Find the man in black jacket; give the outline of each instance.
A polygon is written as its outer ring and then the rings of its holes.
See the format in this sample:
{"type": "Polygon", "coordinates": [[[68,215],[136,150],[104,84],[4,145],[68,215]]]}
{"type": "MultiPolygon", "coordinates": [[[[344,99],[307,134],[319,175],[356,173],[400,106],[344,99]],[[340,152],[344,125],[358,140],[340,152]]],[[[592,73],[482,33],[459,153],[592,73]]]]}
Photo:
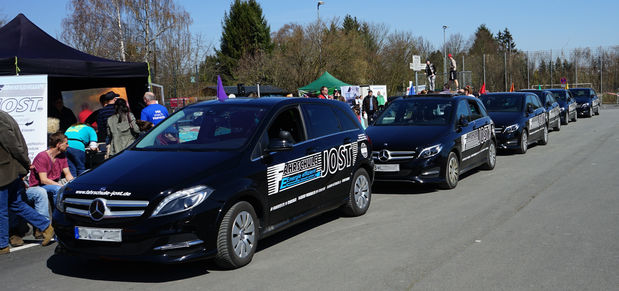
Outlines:
{"type": "Polygon", "coordinates": [[[368,94],[363,100],[363,112],[367,114],[367,118],[368,126],[371,124],[374,119],[374,115],[378,108],[378,101],[376,97],[373,94],[372,90],[368,90],[368,94]]]}

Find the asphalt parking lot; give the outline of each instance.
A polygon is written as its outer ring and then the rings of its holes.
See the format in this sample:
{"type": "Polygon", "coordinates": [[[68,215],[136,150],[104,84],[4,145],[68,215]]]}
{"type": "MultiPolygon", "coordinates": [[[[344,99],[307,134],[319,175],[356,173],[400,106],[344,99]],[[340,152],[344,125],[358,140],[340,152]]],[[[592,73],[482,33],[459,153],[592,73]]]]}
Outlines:
{"type": "Polygon", "coordinates": [[[600,116],[584,118],[561,128],[561,132],[551,132],[548,145],[531,147],[525,155],[499,153],[495,170],[466,173],[454,190],[437,190],[433,187],[403,184],[375,184],[372,204],[367,214],[356,218],[341,217],[338,212],[330,212],[259,242],[259,250],[248,266],[232,271],[219,270],[210,262],[198,262],[174,266],[90,260],[54,255],[54,245],[45,248],[37,246],[21,249],[0,257],[0,277],[4,290],[82,290],[86,289],[103,290],[190,290],[524,290],[616,290],[619,285],[619,169],[619,107],[604,107],[600,116]]]}

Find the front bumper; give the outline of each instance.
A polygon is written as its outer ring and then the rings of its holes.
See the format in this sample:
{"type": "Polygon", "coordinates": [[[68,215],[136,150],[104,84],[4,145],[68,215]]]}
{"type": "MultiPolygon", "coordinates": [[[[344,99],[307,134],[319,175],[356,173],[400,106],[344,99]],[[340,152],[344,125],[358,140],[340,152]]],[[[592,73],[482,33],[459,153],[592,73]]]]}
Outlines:
{"type": "Polygon", "coordinates": [[[94,222],[89,218],[61,213],[55,209],[53,216],[53,225],[59,244],[61,253],[83,257],[115,260],[166,263],[174,263],[191,261],[215,257],[216,251],[217,222],[219,211],[219,207],[197,207],[185,212],[162,217],[150,218],[141,217],[133,220],[123,219],[112,219],[105,221],[94,222]],[[114,228],[121,229],[122,242],[107,242],[76,239],[75,226],[99,228],[114,228]]]}
{"type": "Polygon", "coordinates": [[[502,133],[496,133],[497,144],[497,148],[505,150],[510,149],[518,149],[520,146],[520,138],[521,134],[522,134],[520,130],[519,130],[509,133],[500,132],[502,133]]]}
{"type": "Polygon", "coordinates": [[[592,107],[589,104],[585,103],[583,104],[578,104],[577,108],[576,109],[578,115],[580,116],[584,116],[589,114],[590,107],[592,107]],[[582,106],[585,104],[587,104],[586,106],[582,106]]]}
{"type": "Polygon", "coordinates": [[[383,162],[377,159],[373,160],[376,165],[391,164],[399,164],[399,171],[395,172],[385,172],[375,171],[375,181],[387,181],[406,182],[424,184],[431,184],[444,182],[445,180],[442,174],[442,166],[444,163],[445,158],[440,154],[433,157],[424,159],[410,159],[391,162],[383,162]]]}

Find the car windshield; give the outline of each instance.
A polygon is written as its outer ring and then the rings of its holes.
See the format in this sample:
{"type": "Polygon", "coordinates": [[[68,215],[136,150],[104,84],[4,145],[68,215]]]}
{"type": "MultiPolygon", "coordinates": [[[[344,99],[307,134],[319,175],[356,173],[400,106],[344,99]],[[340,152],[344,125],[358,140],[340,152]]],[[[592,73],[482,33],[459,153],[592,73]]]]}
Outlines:
{"type": "Polygon", "coordinates": [[[385,125],[446,125],[450,119],[452,108],[451,99],[443,98],[432,100],[424,99],[403,99],[397,100],[390,104],[378,118],[374,125],[382,126],[385,125]]]}
{"type": "Polygon", "coordinates": [[[590,97],[590,90],[588,89],[570,89],[570,91],[576,99],[577,98],[585,98],[590,97]]]}
{"type": "Polygon", "coordinates": [[[551,91],[554,98],[561,101],[566,101],[566,92],[562,91],[551,91]]]}
{"type": "Polygon", "coordinates": [[[489,112],[520,112],[522,107],[522,101],[523,97],[520,95],[482,95],[481,99],[484,105],[489,112]]]}
{"type": "Polygon", "coordinates": [[[196,105],[185,108],[171,116],[150,132],[135,145],[134,149],[141,150],[209,150],[218,149],[223,150],[240,148],[245,144],[255,131],[267,108],[252,106],[241,106],[224,103],[208,104],[196,105]]]}

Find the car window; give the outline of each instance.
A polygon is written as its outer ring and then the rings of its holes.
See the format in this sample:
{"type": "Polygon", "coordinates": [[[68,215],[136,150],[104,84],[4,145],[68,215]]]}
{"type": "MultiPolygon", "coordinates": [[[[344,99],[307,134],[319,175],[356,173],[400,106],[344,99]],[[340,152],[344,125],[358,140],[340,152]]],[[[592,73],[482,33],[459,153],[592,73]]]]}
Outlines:
{"type": "Polygon", "coordinates": [[[546,100],[550,102],[551,103],[555,103],[556,101],[552,94],[546,94],[546,100]]]}
{"type": "Polygon", "coordinates": [[[530,107],[531,105],[531,108],[536,109],[540,107],[534,102],[535,98],[531,95],[527,95],[526,98],[525,109],[530,107]]]}
{"type": "Polygon", "coordinates": [[[360,129],[358,120],[353,120],[351,116],[339,108],[334,108],[336,114],[341,126],[342,130],[347,130],[360,129]]]}
{"type": "Polygon", "coordinates": [[[542,107],[543,107],[543,106],[538,96],[531,96],[533,104],[536,106],[536,109],[542,107]]]}
{"type": "Polygon", "coordinates": [[[309,138],[316,138],[327,135],[339,132],[341,129],[339,121],[334,112],[330,106],[326,104],[304,104],[303,107],[308,119],[307,121],[309,138]]]}
{"type": "Polygon", "coordinates": [[[469,107],[470,111],[470,118],[471,120],[475,120],[483,117],[480,111],[479,107],[476,103],[476,102],[472,100],[468,100],[469,107]]]}
{"type": "Polygon", "coordinates": [[[478,106],[479,110],[480,108],[480,114],[481,112],[482,116],[488,116],[488,114],[485,107],[481,101],[482,100],[477,99],[476,102],[478,106]]]}
{"type": "Polygon", "coordinates": [[[260,121],[266,112],[265,108],[253,106],[242,106],[226,104],[206,104],[187,107],[169,117],[145,136],[140,142],[136,144],[135,149],[181,150],[222,149],[235,149],[243,146],[254,133],[260,121]]]}
{"type": "Polygon", "coordinates": [[[436,99],[410,99],[398,100],[389,105],[385,110],[378,118],[374,124],[375,126],[392,125],[447,125],[452,112],[451,100],[444,98],[438,98],[436,99]]]}
{"type": "Polygon", "coordinates": [[[280,137],[280,131],[288,131],[293,139],[292,143],[298,143],[306,140],[304,131],[303,126],[303,120],[297,107],[292,107],[294,108],[289,108],[279,113],[275,118],[269,127],[266,133],[268,135],[268,139],[276,139],[280,137]]]}
{"type": "Polygon", "coordinates": [[[492,112],[521,112],[522,108],[523,100],[520,96],[497,94],[495,95],[483,95],[480,97],[487,111],[492,112]]]}
{"type": "Polygon", "coordinates": [[[463,118],[468,121],[470,121],[470,109],[467,101],[463,100],[461,100],[458,104],[457,110],[456,113],[456,122],[463,118]]]}

